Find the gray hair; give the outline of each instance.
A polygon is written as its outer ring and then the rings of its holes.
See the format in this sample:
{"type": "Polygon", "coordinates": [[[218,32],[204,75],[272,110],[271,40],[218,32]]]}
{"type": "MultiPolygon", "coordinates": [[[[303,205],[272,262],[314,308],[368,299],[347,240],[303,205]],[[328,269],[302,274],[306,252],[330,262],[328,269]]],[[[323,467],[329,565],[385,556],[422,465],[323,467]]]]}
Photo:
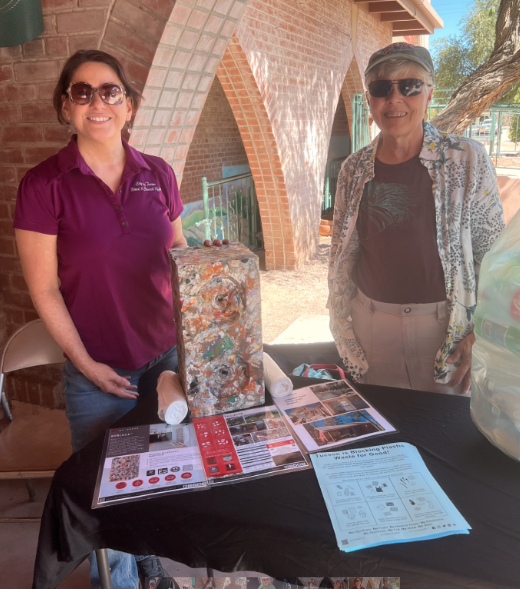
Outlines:
{"type": "Polygon", "coordinates": [[[365,83],[367,87],[373,81],[377,79],[396,79],[405,72],[413,71],[415,76],[427,84],[433,86],[433,80],[431,74],[425,69],[418,64],[412,61],[399,58],[394,59],[389,59],[371,69],[365,76],[365,83]]]}

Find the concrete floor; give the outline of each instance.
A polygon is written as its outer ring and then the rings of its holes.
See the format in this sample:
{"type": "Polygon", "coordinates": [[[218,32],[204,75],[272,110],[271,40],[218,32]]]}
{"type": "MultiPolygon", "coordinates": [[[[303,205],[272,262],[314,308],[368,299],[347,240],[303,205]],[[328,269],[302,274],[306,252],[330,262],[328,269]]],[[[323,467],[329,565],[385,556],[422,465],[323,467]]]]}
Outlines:
{"type": "MultiPolygon", "coordinates": [[[[35,501],[30,503],[24,481],[12,480],[0,480],[0,519],[11,518],[33,518],[37,521],[11,522],[0,521],[0,585],[14,589],[31,589],[40,523],[38,520],[41,515],[51,480],[41,479],[35,479],[33,483],[36,493],[35,501]]],[[[59,585],[59,589],[90,589],[89,572],[89,564],[87,560],[79,566],[64,582],[59,585]]],[[[171,577],[204,577],[208,575],[206,569],[194,569],[167,559],[161,558],[164,567],[171,577]]],[[[214,570],[214,575],[227,577],[244,576],[256,577],[261,575],[255,572],[223,573],[214,570]]]]}
{"type": "Polygon", "coordinates": [[[329,323],[329,316],[316,314],[303,314],[297,319],[277,337],[270,343],[275,344],[301,344],[319,342],[330,342],[334,340],[330,330],[329,323]]]}

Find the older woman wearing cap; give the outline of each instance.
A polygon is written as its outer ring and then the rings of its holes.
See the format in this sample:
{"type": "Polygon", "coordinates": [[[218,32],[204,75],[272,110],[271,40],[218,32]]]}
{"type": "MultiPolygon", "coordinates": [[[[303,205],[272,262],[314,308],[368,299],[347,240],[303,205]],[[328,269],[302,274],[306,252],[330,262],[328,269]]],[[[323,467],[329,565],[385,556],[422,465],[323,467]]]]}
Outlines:
{"type": "Polygon", "coordinates": [[[478,272],[483,257],[504,227],[503,214],[493,166],[483,147],[468,139],[440,132],[423,120],[433,93],[434,67],[427,49],[404,43],[395,43],[371,55],[365,74],[368,104],[374,120],[381,132],[372,143],[349,157],[343,165],[338,180],[329,273],[329,302],[331,329],[341,356],[354,379],[366,383],[445,393],[468,393],[470,386],[471,349],[474,340],[472,315],[475,307],[478,272]]]}

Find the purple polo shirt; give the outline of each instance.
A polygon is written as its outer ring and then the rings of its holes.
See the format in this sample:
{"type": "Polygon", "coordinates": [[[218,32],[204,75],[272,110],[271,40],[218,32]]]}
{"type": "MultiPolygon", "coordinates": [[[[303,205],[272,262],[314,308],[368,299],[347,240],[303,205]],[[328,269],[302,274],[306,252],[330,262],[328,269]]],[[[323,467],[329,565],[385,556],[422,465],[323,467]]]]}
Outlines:
{"type": "Polygon", "coordinates": [[[93,359],[116,368],[136,370],[175,345],[176,341],[168,250],[172,245],[175,235],[170,221],[179,217],[183,208],[174,174],[170,166],[160,158],[140,153],[124,142],[126,161],[120,188],[116,194],[96,176],[83,159],[73,136],[68,146],[27,173],[19,186],[14,222],[15,228],[57,236],[58,270],[63,298],[86,349],[93,359]]]}

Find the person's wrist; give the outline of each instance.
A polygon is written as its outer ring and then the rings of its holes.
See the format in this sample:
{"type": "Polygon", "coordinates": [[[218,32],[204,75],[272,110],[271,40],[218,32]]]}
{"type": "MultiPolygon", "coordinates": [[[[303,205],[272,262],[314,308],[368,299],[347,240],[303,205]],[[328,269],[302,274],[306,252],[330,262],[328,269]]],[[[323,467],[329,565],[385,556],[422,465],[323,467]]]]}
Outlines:
{"type": "Polygon", "coordinates": [[[88,375],[93,373],[98,363],[89,356],[85,357],[81,357],[77,359],[71,359],[74,364],[84,375],[88,377],[88,375]]]}

